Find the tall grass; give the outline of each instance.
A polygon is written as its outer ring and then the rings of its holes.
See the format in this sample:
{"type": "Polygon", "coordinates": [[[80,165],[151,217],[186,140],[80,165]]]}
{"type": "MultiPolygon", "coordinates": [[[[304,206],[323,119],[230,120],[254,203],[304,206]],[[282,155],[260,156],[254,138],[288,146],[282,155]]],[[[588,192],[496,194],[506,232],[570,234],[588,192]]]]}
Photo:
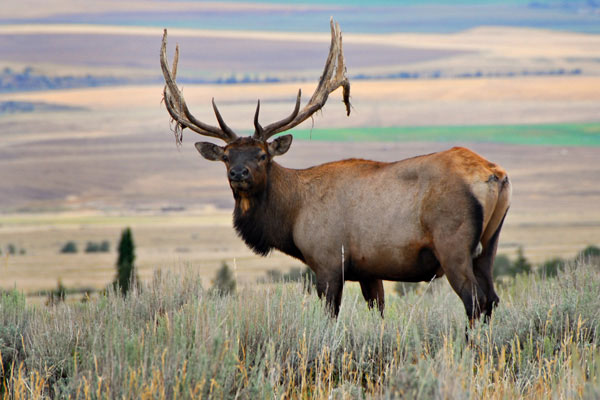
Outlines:
{"type": "Polygon", "coordinates": [[[13,292],[3,294],[0,301],[0,339],[2,386],[0,394],[3,398],[71,398],[76,399],[133,398],[397,398],[598,398],[600,394],[600,295],[600,265],[580,262],[550,280],[533,275],[522,276],[498,289],[502,301],[489,324],[479,323],[469,331],[470,342],[466,344],[464,308],[445,281],[431,283],[424,293],[410,293],[402,298],[388,293],[384,320],[376,311],[369,311],[359,292],[347,289],[338,320],[330,318],[315,293],[305,294],[302,284],[266,284],[244,289],[234,295],[222,296],[202,288],[200,278],[191,272],[182,275],[156,273],[152,282],[124,298],[115,292],[83,304],[61,304],[51,308],[26,306],[23,295],[13,292]]]}

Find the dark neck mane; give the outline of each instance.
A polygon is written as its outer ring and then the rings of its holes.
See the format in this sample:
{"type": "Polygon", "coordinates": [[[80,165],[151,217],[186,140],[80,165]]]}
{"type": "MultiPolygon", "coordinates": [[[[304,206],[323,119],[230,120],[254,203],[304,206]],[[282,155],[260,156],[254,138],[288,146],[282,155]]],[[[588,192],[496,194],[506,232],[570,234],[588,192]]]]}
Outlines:
{"type": "Polygon", "coordinates": [[[269,168],[266,189],[251,197],[244,199],[234,192],[236,203],[234,211],[234,226],[237,233],[255,253],[265,256],[273,249],[277,249],[291,256],[303,260],[302,255],[294,243],[292,231],[293,225],[300,202],[297,189],[297,178],[294,170],[289,170],[272,161],[269,168]],[[242,202],[249,201],[249,207],[242,202]]]}

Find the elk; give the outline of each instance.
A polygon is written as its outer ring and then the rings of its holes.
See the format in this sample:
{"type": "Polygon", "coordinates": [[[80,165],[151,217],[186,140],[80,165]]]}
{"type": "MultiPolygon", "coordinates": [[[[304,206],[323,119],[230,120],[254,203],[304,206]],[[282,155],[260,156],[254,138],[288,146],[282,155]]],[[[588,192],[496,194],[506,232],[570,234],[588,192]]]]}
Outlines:
{"type": "Polygon", "coordinates": [[[465,148],[457,147],[444,151],[389,163],[359,159],[349,159],[320,165],[305,169],[288,169],[273,160],[287,152],[293,137],[289,134],[268,140],[275,135],[294,128],[324,106],[330,93],[342,86],[346,112],[350,115],[349,84],[346,73],[339,25],[331,20],[331,44],[323,73],[309,102],[300,110],[302,91],[298,92],[294,110],[288,117],[265,126],[259,123],[260,100],[254,116],[254,135],[240,138],[224,121],[213,99],[212,104],[219,127],[212,126],[198,120],[191,114],[175,81],[179,51],[177,46],[171,69],[166,58],[167,32],[165,28],[160,55],[161,66],[165,81],[163,97],[167,110],[175,123],[176,138],[180,144],[182,130],[187,128],[199,134],[223,140],[225,147],[202,141],[194,144],[204,159],[224,162],[235,203],[232,222],[238,234],[254,252],[263,256],[275,249],[303,261],[315,272],[317,293],[324,299],[335,317],[339,313],[344,281],[358,281],[370,308],[377,306],[383,317],[384,303],[383,280],[419,282],[446,276],[451,286],[461,299],[471,323],[482,314],[489,318],[499,299],[494,289],[492,271],[500,231],[510,203],[511,185],[504,169],[465,148]]]}

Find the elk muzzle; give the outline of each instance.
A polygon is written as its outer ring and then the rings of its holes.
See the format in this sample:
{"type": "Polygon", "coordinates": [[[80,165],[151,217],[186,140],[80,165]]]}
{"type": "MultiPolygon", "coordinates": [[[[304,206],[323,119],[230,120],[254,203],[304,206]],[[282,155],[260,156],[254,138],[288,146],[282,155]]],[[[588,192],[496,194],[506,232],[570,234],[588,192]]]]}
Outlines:
{"type": "Polygon", "coordinates": [[[228,173],[229,179],[232,182],[242,182],[248,179],[249,175],[250,175],[249,170],[247,167],[243,166],[235,166],[231,168],[230,169],[228,173]]]}

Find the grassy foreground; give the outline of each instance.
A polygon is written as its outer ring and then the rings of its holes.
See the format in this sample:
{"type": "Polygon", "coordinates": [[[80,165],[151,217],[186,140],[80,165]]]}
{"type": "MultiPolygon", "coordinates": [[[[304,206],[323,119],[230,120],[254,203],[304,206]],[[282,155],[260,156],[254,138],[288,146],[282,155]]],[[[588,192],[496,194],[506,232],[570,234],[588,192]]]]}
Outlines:
{"type": "Polygon", "coordinates": [[[125,299],[113,293],[87,303],[63,304],[50,308],[27,306],[22,295],[13,291],[0,296],[1,398],[135,399],[140,398],[398,398],[600,398],[600,264],[581,261],[550,280],[533,275],[521,276],[499,288],[501,303],[489,325],[480,323],[470,331],[471,344],[464,343],[464,308],[445,280],[431,283],[423,293],[411,293],[403,297],[387,294],[385,320],[368,310],[358,291],[347,289],[339,319],[330,319],[314,293],[306,294],[300,284],[266,284],[244,289],[235,295],[221,297],[202,288],[199,277],[190,272],[181,275],[156,273],[152,282],[125,299]]]}

